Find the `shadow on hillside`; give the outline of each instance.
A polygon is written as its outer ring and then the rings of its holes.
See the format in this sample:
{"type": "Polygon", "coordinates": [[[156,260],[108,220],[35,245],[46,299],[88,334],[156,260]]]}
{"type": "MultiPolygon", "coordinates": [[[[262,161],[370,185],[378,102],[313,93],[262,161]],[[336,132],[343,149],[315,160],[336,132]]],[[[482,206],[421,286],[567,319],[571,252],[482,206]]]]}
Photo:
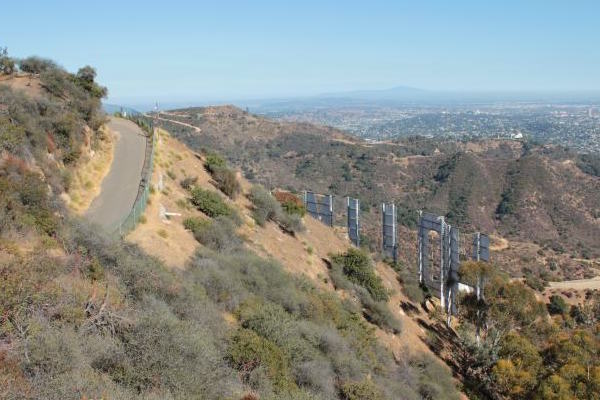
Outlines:
{"type": "Polygon", "coordinates": [[[461,354],[461,348],[457,334],[452,329],[447,327],[444,323],[438,322],[429,323],[421,318],[417,318],[417,322],[428,334],[423,340],[430,350],[446,363],[452,370],[455,377],[462,377],[461,361],[456,358],[457,354],[461,354]]]}
{"type": "Polygon", "coordinates": [[[421,312],[418,307],[411,303],[406,301],[402,301],[400,304],[401,309],[409,316],[419,315],[422,313],[421,312]]]}

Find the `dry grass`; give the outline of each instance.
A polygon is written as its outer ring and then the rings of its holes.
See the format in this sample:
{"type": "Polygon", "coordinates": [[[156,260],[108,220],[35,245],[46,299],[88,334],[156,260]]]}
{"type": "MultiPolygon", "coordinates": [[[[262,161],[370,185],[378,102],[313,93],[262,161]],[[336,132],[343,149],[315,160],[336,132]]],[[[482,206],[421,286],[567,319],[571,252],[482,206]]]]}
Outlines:
{"type": "Polygon", "coordinates": [[[79,167],[75,170],[68,193],[68,203],[71,209],[79,214],[83,214],[88,208],[94,199],[100,192],[102,181],[108,173],[113,160],[116,134],[106,126],[102,128],[103,132],[103,140],[99,141],[99,147],[94,151],[87,151],[87,158],[80,163],[79,167]]]}
{"type": "Polygon", "coordinates": [[[14,90],[23,92],[27,95],[34,98],[41,98],[45,90],[41,86],[39,78],[31,75],[32,74],[14,74],[12,75],[0,75],[0,85],[5,85],[9,87],[14,90]]]}
{"type": "Polygon", "coordinates": [[[179,181],[185,177],[183,171],[192,176],[198,176],[197,184],[203,187],[210,187],[210,176],[205,172],[202,162],[189,149],[179,142],[171,138],[166,131],[159,130],[159,138],[155,152],[155,166],[151,182],[156,189],[150,200],[144,215],[146,222],[137,226],[135,230],[128,235],[127,240],[137,244],[149,254],[160,259],[171,268],[183,269],[199,245],[192,234],[183,227],[182,222],[184,218],[202,214],[191,207],[183,209],[180,205],[186,203],[187,192],[179,185],[179,181]],[[182,213],[181,217],[175,216],[166,221],[161,220],[160,215],[161,204],[169,212],[182,213]],[[164,188],[162,193],[158,189],[161,174],[164,188]],[[174,180],[167,176],[167,169],[171,170],[175,176],[174,180]],[[158,231],[164,231],[166,236],[159,235],[158,231]]]}

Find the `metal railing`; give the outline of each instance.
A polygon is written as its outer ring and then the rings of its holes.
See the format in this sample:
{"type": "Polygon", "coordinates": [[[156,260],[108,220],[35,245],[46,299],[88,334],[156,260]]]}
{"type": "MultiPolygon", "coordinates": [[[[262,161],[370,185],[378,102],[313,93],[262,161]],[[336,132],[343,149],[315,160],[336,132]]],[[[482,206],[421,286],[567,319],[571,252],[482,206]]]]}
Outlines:
{"type": "Polygon", "coordinates": [[[130,112],[124,117],[134,122],[143,130],[147,133],[146,146],[146,150],[143,168],[142,169],[141,178],[136,199],[128,215],[116,224],[113,228],[109,230],[112,235],[122,237],[126,235],[136,227],[147,206],[148,200],[150,195],[151,181],[153,170],[154,153],[156,144],[156,133],[154,127],[153,121],[142,114],[130,112]]]}

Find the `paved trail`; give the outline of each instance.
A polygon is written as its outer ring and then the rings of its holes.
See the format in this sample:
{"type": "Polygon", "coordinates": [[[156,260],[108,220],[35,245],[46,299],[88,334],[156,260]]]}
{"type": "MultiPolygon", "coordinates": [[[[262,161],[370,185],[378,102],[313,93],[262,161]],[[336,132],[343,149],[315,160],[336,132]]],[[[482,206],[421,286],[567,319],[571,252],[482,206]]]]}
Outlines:
{"type": "Polygon", "coordinates": [[[118,222],[128,215],[135,201],[140,183],[146,148],[146,138],[142,130],[134,123],[128,120],[111,117],[108,126],[116,135],[115,151],[110,171],[102,182],[100,194],[93,201],[85,214],[88,219],[106,229],[113,229],[118,222]]]}

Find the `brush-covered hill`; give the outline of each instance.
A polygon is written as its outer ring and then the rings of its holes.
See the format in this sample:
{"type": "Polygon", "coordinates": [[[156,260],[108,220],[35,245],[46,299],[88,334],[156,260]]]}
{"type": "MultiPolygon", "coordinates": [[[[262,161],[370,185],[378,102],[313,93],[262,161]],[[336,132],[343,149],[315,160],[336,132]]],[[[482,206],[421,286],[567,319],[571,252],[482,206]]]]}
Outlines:
{"type": "MultiPolygon", "coordinates": [[[[600,372],[596,353],[600,344],[594,334],[600,315],[598,294],[590,291],[582,298],[569,298],[570,306],[560,294],[551,296],[546,306],[540,301],[541,297],[519,280],[512,279],[491,265],[464,262],[460,279],[471,284],[481,276],[486,285],[486,300],[478,301],[470,294],[459,296],[459,315],[451,320],[452,329],[445,326],[442,313],[416,283],[416,270],[409,264],[391,265],[370,261],[367,253],[348,248],[344,229],[326,227],[307,215],[293,223],[287,219],[298,210],[297,202],[286,203],[293,195],[276,191],[273,198],[243,178],[210,148],[204,145],[199,153],[194,153],[172,136],[162,130],[158,164],[163,171],[162,184],[165,190],[152,199],[179,215],[162,222],[150,208],[150,217],[129,238],[151,253],[168,260],[172,252],[160,250],[172,248],[179,254],[192,254],[207,247],[222,253],[231,252],[230,234],[219,238],[204,226],[222,226],[224,222],[202,203],[193,199],[205,191],[218,194],[220,200],[234,211],[226,213],[235,220],[244,221],[228,228],[244,239],[244,247],[280,263],[286,271],[324,291],[359,306],[365,322],[371,326],[380,343],[394,354],[395,360],[401,360],[412,354],[426,354],[430,351],[447,363],[461,383],[463,392],[471,397],[500,399],[517,398],[552,399],[560,393],[567,398],[596,396],[596,374],[600,372]],[[594,371],[589,378],[579,375],[570,375],[570,371],[585,371],[586,364],[594,371]],[[226,171],[237,175],[238,189],[228,180],[226,171]],[[474,337],[478,326],[482,334],[479,340],[474,337]],[[275,198],[281,199],[279,207],[274,202],[275,198]]],[[[440,164],[429,170],[441,193],[447,188],[449,175],[456,185],[479,178],[469,176],[481,161],[470,153],[481,150],[481,144],[459,145],[466,149],[454,158],[440,158],[440,164]]],[[[501,147],[491,145],[487,150],[502,161],[505,169],[524,150],[519,143],[501,147]]],[[[342,398],[379,398],[371,389],[357,388],[350,393],[343,393],[342,398]]],[[[405,226],[401,231],[400,240],[402,248],[412,248],[411,233],[405,226]]],[[[426,166],[428,155],[405,156],[399,164],[419,162],[426,166]]],[[[197,127],[186,139],[201,140],[206,131],[197,127]]],[[[443,393],[432,394],[422,387],[419,398],[444,398],[443,393]]],[[[229,302],[231,291],[219,283],[217,293],[229,302]]],[[[508,253],[518,269],[524,265],[516,253],[508,253]]],[[[501,238],[494,241],[495,251],[508,245],[501,238]]],[[[189,120],[183,126],[181,121],[170,123],[169,127],[177,131],[176,126],[189,127],[189,120]]],[[[234,312],[226,318],[233,324],[241,322],[234,312]]],[[[392,398],[404,398],[406,394],[393,392],[392,398]]],[[[497,185],[498,196],[505,192],[504,186],[497,185]]],[[[522,251],[511,242],[509,251],[522,251]]],[[[216,136],[203,141],[214,143],[219,143],[216,136]]],[[[161,182],[160,174],[154,177],[155,184],[161,182]]],[[[240,144],[236,156],[244,153],[240,144]]],[[[433,146],[432,156],[438,153],[433,146]]],[[[420,366],[435,364],[430,361],[420,366]]]]}
{"type": "MultiPolygon", "coordinates": [[[[506,239],[515,244],[509,247],[497,243],[507,251],[498,258],[506,269],[519,275],[523,272],[514,263],[520,257],[530,260],[520,267],[551,280],[592,274],[585,263],[576,262],[572,258],[593,259],[600,257],[600,178],[595,167],[599,162],[596,157],[577,154],[556,146],[538,146],[525,142],[491,140],[465,143],[421,138],[411,138],[382,143],[364,142],[349,137],[339,130],[302,123],[275,122],[229,106],[175,110],[160,114],[162,125],[195,150],[207,148],[220,152],[232,163],[242,169],[246,177],[269,187],[278,187],[297,192],[310,190],[337,195],[337,210],[343,211],[345,194],[361,198],[365,231],[376,241],[380,217],[378,213],[380,202],[394,200],[399,207],[400,221],[407,229],[414,229],[417,209],[430,210],[446,216],[451,223],[460,226],[465,234],[481,230],[506,239]],[[550,271],[548,265],[559,265],[550,271]]],[[[339,224],[343,225],[343,212],[338,214],[339,224]]]]}
{"type": "MultiPolygon", "coordinates": [[[[417,336],[421,350],[403,351],[398,303],[393,314],[388,305],[393,292],[378,278],[372,263],[364,253],[336,255],[347,250],[343,240],[314,221],[305,222],[296,214],[287,212],[265,189],[249,186],[215,157],[198,159],[194,154],[165,136],[156,159],[157,169],[165,172],[165,185],[159,190],[157,181],[148,211],[127,241],[111,238],[81,219],[66,200],[72,176],[93,161],[92,153],[104,137],[100,101],[105,92],[94,80],[93,69],[86,67],[73,75],[49,61],[35,58],[20,61],[20,69],[37,89],[32,91],[10,84],[0,85],[0,397],[4,399],[70,399],[93,398],[126,399],[380,399],[459,398],[458,382],[417,336]],[[369,281],[351,281],[342,268],[355,256],[369,281]],[[173,211],[176,206],[182,207],[182,219],[160,220],[161,204],[173,211]],[[337,271],[336,284],[345,287],[334,292],[329,269],[337,271]],[[180,254],[189,248],[184,240],[195,243],[190,253],[180,254]],[[204,172],[205,164],[211,165],[211,176],[204,172]],[[317,241],[322,234],[328,241],[317,241]]],[[[2,82],[14,82],[15,76],[2,76],[2,82]]],[[[386,283],[398,287],[397,280],[386,283]]]]}
{"type": "MultiPolygon", "coordinates": [[[[107,92],[95,82],[93,69],[86,66],[73,75],[47,60],[32,58],[18,62],[30,84],[0,84],[0,399],[6,399],[287,399],[315,400],[458,399],[464,392],[475,398],[595,398],[600,391],[597,329],[600,299],[592,293],[585,304],[570,308],[553,298],[546,308],[525,285],[481,264],[464,264],[464,280],[484,273],[489,285],[484,304],[468,296],[461,298],[460,315],[452,320],[452,328],[445,327],[442,313],[416,284],[414,269],[372,261],[370,253],[349,247],[343,232],[324,226],[307,216],[296,198],[288,192],[271,192],[250,183],[212,149],[201,152],[191,150],[164,131],[158,132],[151,201],[137,228],[124,239],[111,237],[77,216],[84,204],[74,205],[66,194],[82,169],[95,168],[96,152],[106,139],[99,99],[107,92]],[[483,328],[478,346],[474,339],[475,325],[483,328]]],[[[201,133],[203,129],[178,120],[172,124],[201,133]]],[[[13,73],[0,76],[1,82],[15,82],[13,73]]],[[[352,140],[336,135],[335,143],[352,144],[352,140]]],[[[286,128],[287,136],[302,136],[286,128]]],[[[428,155],[410,155],[416,161],[428,155]]]]}

